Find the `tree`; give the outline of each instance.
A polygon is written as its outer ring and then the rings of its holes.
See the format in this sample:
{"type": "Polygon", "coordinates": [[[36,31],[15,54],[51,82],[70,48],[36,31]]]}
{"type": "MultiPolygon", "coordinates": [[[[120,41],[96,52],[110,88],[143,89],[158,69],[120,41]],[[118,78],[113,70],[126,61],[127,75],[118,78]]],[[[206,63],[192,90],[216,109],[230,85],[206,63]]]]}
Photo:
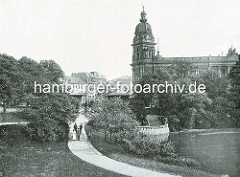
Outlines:
{"type": "Polygon", "coordinates": [[[175,93],[170,91],[166,92],[166,87],[165,92],[161,93],[156,91],[152,94],[147,93],[143,93],[135,94],[135,100],[133,103],[133,109],[136,114],[141,114],[140,118],[145,117],[146,111],[145,107],[154,102],[154,108],[148,113],[153,114],[157,114],[168,118],[170,130],[179,130],[183,128],[193,128],[200,127],[208,123],[211,127],[208,116],[211,109],[212,101],[206,93],[192,93],[188,92],[186,93],[188,86],[196,81],[198,83],[204,83],[201,77],[191,73],[197,69],[191,62],[178,61],[173,63],[165,68],[164,67],[154,73],[145,73],[142,78],[140,82],[141,85],[148,84],[163,84],[167,81],[168,85],[169,84],[175,85],[176,83],[185,86],[183,92],[179,91],[175,93]]]}
{"type": "Polygon", "coordinates": [[[27,103],[27,107],[31,102],[35,102],[34,101],[39,94],[33,93],[34,89],[34,82],[38,83],[39,84],[51,84],[60,83],[61,78],[63,78],[64,74],[60,67],[55,61],[51,60],[43,60],[39,63],[32,59],[26,57],[22,57],[18,62],[19,65],[23,71],[22,75],[24,79],[19,86],[21,87],[21,93],[18,94],[21,99],[20,100],[27,103]]]}
{"type": "MultiPolygon", "coordinates": [[[[231,94],[231,100],[235,103],[236,113],[239,116],[237,117],[240,117],[240,55],[238,55],[238,59],[239,59],[233,67],[231,68],[229,76],[231,84],[231,90],[230,88],[231,94]]],[[[239,118],[238,118],[238,122],[237,123],[239,127],[240,125],[240,118],[239,118]]]]}
{"type": "Polygon", "coordinates": [[[37,106],[33,109],[37,111],[40,116],[40,119],[49,118],[49,119],[53,119],[57,121],[68,123],[68,122],[75,121],[76,117],[76,113],[77,114],[79,109],[78,100],[74,98],[69,95],[60,93],[56,93],[52,94],[48,94],[39,96],[35,103],[37,106]]]}
{"type": "Polygon", "coordinates": [[[4,54],[0,56],[0,102],[3,103],[4,111],[6,111],[6,105],[12,101],[19,102],[26,102],[33,105],[34,103],[34,107],[28,107],[19,114],[33,123],[27,126],[26,130],[31,138],[45,142],[48,141],[57,141],[68,136],[68,123],[75,120],[79,109],[79,105],[77,100],[64,93],[51,93],[47,94],[41,93],[34,93],[34,81],[40,84],[50,84],[61,83],[64,76],[64,73],[56,62],[52,60],[44,60],[39,63],[27,57],[23,57],[18,61],[10,56],[4,54]]]}
{"type": "MultiPolygon", "coordinates": [[[[154,93],[151,89],[150,93],[146,93],[142,92],[138,93],[134,93],[134,97],[131,104],[132,106],[133,112],[137,115],[137,119],[141,122],[142,126],[147,124],[146,115],[150,113],[153,113],[158,114],[165,109],[166,104],[161,104],[163,99],[166,99],[169,95],[164,93],[164,94],[160,95],[162,96],[160,99],[155,89],[154,93]],[[149,108],[148,110],[145,108],[149,108]]],[[[140,82],[138,83],[144,88],[145,83],[150,85],[164,83],[165,81],[169,81],[171,76],[167,71],[163,69],[164,70],[159,70],[155,73],[144,73],[140,82]]]]}
{"type": "MultiPolygon", "coordinates": [[[[131,103],[133,112],[135,112],[137,120],[141,122],[142,125],[146,125],[147,123],[146,118],[147,112],[146,107],[152,106],[152,99],[153,95],[151,93],[149,94],[145,94],[142,92],[138,93],[134,93],[134,96],[131,103]]],[[[149,73],[145,73],[142,78],[142,79],[139,84],[143,87],[145,83],[150,84],[154,82],[154,76],[149,73]]]]}
{"type": "Polygon", "coordinates": [[[36,95],[33,94],[34,86],[34,81],[35,81],[40,84],[44,84],[48,82],[45,82],[45,70],[42,65],[39,64],[39,63],[32,59],[26,57],[22,57],[18,62],[19,66],[22,70],[23,71],[22,76],[24,79],[19,86],[20,86],[21,90],[22,91],[18,94],[19,96],[20,102],[26,102],[28,107],[30,103],[30,102],[35,99],[36,95]]]}
{"type": "Polygon", "coordinates": [[[40,64],[45,70],[45,75],[44,75],[45,77],[48,81],[48,83],[59,83],[62,78],[64,77],[64,73],[61,68],[59,64],[58,64],[53,60],[42,60],[41,62],[40,60],[40,64]]]}
{"type": "Polygon", "coordinates": [[[233,94],[233,99],[236,104],[236,106],[240,111],[240,55],[238,56],[239,60],[235,65],[231,68],[229,76],[230,77],[231,85],[231,90],[233,94]]]}
{"type": "Polygon", "coordinates": [[[195,72],[198,68],[197,66],[193,65],[193,63],[189,61],[185,61],[181,60],[179,61],[175,61],[168,67],[169,73],[173,75],[174,79],[178,78],[182,78],[191,76],[192,72],[195,72]]]}
{"type": "Polygon", "coordinates": [[[206,70],[208,71],[203,72],[200,77],[197,78],[198,82],[204,83],[204,84],[206,87],[206,91],[208,95],[211,99],[213,99],[220,96],[225,96],[227,93],[228,88],[229,84],[229,81],[227,77],[219,77],[218,73],[215,72],[211,70],[206,70]]]}
{"type": "Polygon", "coordinates": [[[23,78],[22,75],[22,71],[18,64],[17,60],[12,57],[5,54],[1,54],[0,57],[0,102],[1,102],[4,109],[4,112],[6,112],[7,104],[9,104],[12,100],[18,96],[18,94],[20,91],[21,90],[19,86],[21,83],[23,78]]]}
{"type": "Polygon", "coordinates": [[[135,118],[130,108],[128,103],[124,101],[119,98],[111,98],[109,99],[105,97],[99,96],[93,104],[92,108],[91,109],[88,113],[88,118],[89,116],[92,127],[97,134],[97,136],[100,136],[101,138],[110,139],[109,141],[115,141],[113,142],[123,143],[124,140],[128,139],[133,137],[137,131],[137,127],[138,123],[135,118]]]}

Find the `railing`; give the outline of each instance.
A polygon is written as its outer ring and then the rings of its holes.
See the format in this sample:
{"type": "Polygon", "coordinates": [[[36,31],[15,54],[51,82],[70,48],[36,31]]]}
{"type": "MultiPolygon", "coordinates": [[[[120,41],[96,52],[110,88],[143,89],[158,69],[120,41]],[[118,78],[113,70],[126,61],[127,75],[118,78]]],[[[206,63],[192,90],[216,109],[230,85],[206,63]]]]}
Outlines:
{"type": "Polygon", "coordinates": [[[168,127],[168,124],[164,124],[166,125],[152,126],[139,126],[137,127],[144,130],[147,129],[145,130],[151,129],[155,129],[164,128],[168,127]]]}
{"type": "Polygon", "coordinates": [[[169,133],[169,131],[168,124],[164,124],[166,125],[152,126],[138,126],[139,132],[145,134],[154,135],[165,134],[169,133]]]}

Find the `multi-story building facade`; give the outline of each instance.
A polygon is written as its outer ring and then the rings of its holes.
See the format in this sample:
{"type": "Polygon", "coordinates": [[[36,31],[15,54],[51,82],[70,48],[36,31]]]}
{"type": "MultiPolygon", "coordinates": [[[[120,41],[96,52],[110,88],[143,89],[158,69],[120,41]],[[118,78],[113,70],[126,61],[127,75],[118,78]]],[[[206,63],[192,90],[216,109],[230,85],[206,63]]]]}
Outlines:
{"type": "Polygon", "coordinates": [[[132,62],[131,67],[132,65],[132,79],[134,84],[141,80],[142,76],[146,71],[150,72],[154,72],[158,70],[162,67],[168,66],[175,61],[183,60],[184,61],[190,61],[199,68],[195,71],[197,75],[202,71],[206,69],[211,69],[217,71],[220,77],[228,75],[230,71],[232,65],[234,65],[238,59],[238,55],[235,48],[230,48],[226,56],[214,56],[208,55],[210,56],[188,57],[162,57],[159,52],[155,50],[156,45],[154,35],[153,37],[152,29],[149,23],[147,23],[146,13],[145,13],[144,8],[141,13],[141,17],[140,22],[135,29],[135,33],[132,46],[133,47],[132,62]]]}
{"type": "Polygon", "coordinates": [[[72,73],[70,77],[66,77],[65,79],[67,83],[73,85],[74,89],[72,90],[74,90],[70,95],[74,96],[79,98],[81,104],[88,103],[95,100],[97,94],[96,89],[94,86],[94,84],[96,88],[98,84],[104,84],[106,83],[106,79],[105,76],[101,75],[97,72],[94,71],[89,73],[84,72],[76,73],[72,73]]]}

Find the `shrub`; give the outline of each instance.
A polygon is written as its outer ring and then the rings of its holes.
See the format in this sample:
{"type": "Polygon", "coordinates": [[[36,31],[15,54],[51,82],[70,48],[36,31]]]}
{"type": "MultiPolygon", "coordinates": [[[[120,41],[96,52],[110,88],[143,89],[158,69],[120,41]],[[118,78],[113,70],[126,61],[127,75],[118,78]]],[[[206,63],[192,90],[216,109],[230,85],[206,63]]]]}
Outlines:
{"type": "Polygon", "coordinates": [[[176,157],[174,146],[173,142],[169,141],[165,141],[167,142],[161,143],[161,155],[164,157],[176,157]]]}
{"type": "Polygon", "coordinates": [[[180,161],[184,163],[186,166],[197,167],[199,168],[201,165],[199,162],[194,159],[190,158],[180,158],[180,161]]]}
{"type": "Polygon", "coordinates": [[[88,125],[91,125],[94,130],[96,135],[101,136],[108,142],[113,143],[118,143],[122,144],[123,140],[126,139],[132,139],[135,135],[137,131],[136,127],[138,124],[136,120],[135,120],[131,110],[130,109],[128,103],[125,102],[120,99],[109,99],[101,97],[95,101],[90,112],[87,113],[91,120],[90,121],[88,125]]]}
{"type": "Polygon", "coordinates": [[[23,110],[20,114],[21,117],[32,122],[25,128],[25,132],[27,136],[34,140],[43,142],[54,141],[65,140],[68,136],[68,122],[75,121],[78,111],[79,105],[77,100],[73,98],[68,95],[62,94],[53,94],[43,95],[39,94],[35,101],[38,106],[36,109],[28,108],[23,110]]]}
{"type": "Polygon", "coordinates": [[[180,122],[179,118],[176,117],[178,116],[168,116],[167,119],[168,117],[169,127],[170,131],[172,132],[179,131],[181,129],[180,126],[180,122]]]}
{"type": "Polygon", "coordinates": [[[68,124],[64,122],[60,122],[52,119],[43,119],[36,122],[30,124],[26,126],[25,131],[26,135],[30,137],[31,139],[42,142],[47,142],[54,141],[54,142],[66,139],[68,136],[68,124]]]}
{"type": "Polygon", "coordinates": [[[156,139],[151,139],[150,137],[146,136],[138,136],[131,140],[124,140],[123,143],[122,147],[129,152],[139,155],[147,157],[153,157],[157,156],[168,157],[176,157],[175,151],[174,148],[174,144],[170,141],[163,142],[159,141],[156,141],[156,139]]]}
{"type": "Polygon", "coordinates": [[[158,161],[169,164],[177,165],[182,166],[186,166],[190,167],[199,168],[201,167],[201,164],[197,161],[194,159],[190,158],[176,157],[178,156],[174,157],[169,157],[157,156],[154,158],[158,161]]]}
{"type": "Polygon", "coordinates": [[[25,108],[27,109],[23,109],[19,114],[20,118],[23,118],[30,121],[35,121],[40,119],[40,117],[37,111],[33,109],[29,108],[25,108]]]}

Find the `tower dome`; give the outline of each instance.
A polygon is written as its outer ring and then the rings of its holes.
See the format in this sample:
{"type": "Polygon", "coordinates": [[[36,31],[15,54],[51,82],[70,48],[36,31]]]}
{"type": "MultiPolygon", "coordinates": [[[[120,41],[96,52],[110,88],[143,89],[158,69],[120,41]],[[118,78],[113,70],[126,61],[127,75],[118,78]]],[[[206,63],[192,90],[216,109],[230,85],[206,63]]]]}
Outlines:
{"type": "Polygon", "coordinates": [[[132,65],[132,71],[133,83],[136,83],[140,81],[142,77],[143,73],[147,71],[154,72],[155,56],[155,45],[156,45],[154,37],[152,33],[152,29],[149,23],[147,23],[146,13],[144,10],[144,6],[143,9],[141,13],[140,23],[136,26],[135,30],[135,34],[133,39],[133,43],[132,45],[133,49],[132,62],[131,67],[132,65]]]}
{"type": "Polygon", "coordinates": [[[141,12],[141,16],[140,23],[136,26],[135,31],[135,35],[133,41],[133,43],[137,43],[146,42],[154,42],[154,37],[152,33],[152,29],[149,23],[147,23],[146,13],[143,7],[143,11],[141,12]]]}

